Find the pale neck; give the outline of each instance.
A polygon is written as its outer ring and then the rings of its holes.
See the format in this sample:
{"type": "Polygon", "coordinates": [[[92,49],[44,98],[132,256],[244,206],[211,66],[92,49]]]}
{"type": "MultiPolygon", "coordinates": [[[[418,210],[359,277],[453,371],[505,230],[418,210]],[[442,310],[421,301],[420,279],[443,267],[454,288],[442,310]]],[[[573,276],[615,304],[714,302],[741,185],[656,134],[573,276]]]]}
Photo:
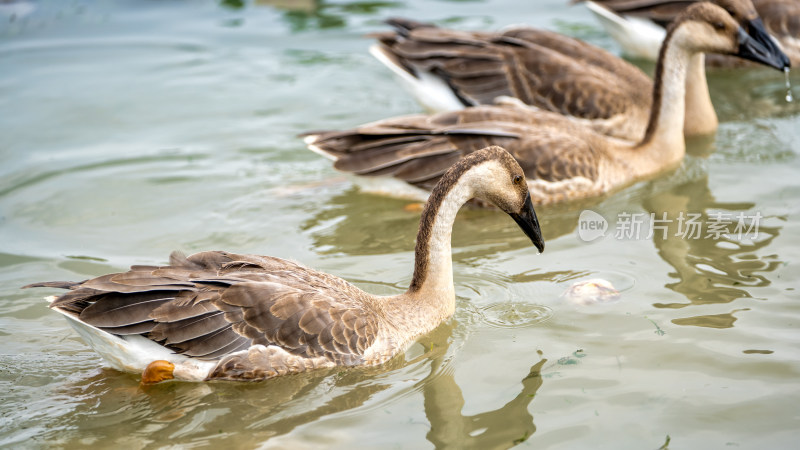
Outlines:
{"type": "Polygon", "coordinates": [[[474,192],[469,185],[474,171],[469,171],[449,186],[437,185],[431,193],[422,215],[415,251],[415,268],[410,287],[404,294],[382,298],[379,304],[388,321],[399,333],[395,338],[395,344],[402,348],[405,341],[433,329],[448,317],[452,316],[455,310],[455,293],[453,277],[451,242],[452,228],[458,211],[462,205],[472,197],[474,192]]]}
{"type": "MultiPolygon", "coordinates": [[[[461,206],[473,196],[473,190],[469,188],[462,178],[449,186],[437,185],[431,193],[422,215],[415,251],[415,268],[410,287],[406,292],[400,295],[381,298],[380,307],[390,323],[400,332],[400,336],[409,339],[432,329],[455,312],[455,292],[453,281],[451,242],[452,228],[457,213],[461,206]]],[[[395,343],[402,346],[402,340],[395,343]]]]}
{"type": "Polygon", "coordinates": [[[651,159],[655,158],[660,163],[664,164],[681,159],[685,151],[685,146],[683,130],[685,115],[685,103],[687,72],[693,55],[687,48],[679,44],[684,38],[681,27],[673,33],[669,33],[665,40],[657,63],[653,95],[653,107],[645,136],[637,147],[651,159]]]}
{"type": "Polygon", "coordinates": [[[687,71],[685,102],[684,136],[691,136],[707,135],[715,132],[718,126],[718,119],[710,97],[705,68],[705,55],[697,52],[691,59],[687,71]]]}
{"type": "Polygon", "coordinates": [[[415,269],[411,284],[409,288],[409,293],[418,293],[425,297],[434,298],[454,298],[451,239],[453,225],[457,214],[462,205],[475,196],[471,187],[472,179],[477,176],[476,171],[472,170],[467,172],[451,186],[439,186],[432,192],[421,218],[415,253],[415,269]]]}

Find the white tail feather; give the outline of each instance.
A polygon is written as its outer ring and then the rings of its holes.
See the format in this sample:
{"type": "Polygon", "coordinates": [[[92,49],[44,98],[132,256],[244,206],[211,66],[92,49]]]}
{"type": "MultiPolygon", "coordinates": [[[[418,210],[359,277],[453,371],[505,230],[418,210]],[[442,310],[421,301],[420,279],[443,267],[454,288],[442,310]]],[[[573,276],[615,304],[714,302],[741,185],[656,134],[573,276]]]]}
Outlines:
{"type": "MultiPolygon", "coordinates": [[[[193,359],[177,353],[140,335],[120,336],[114,335],[83,322],[78,318],[57,308],[53,309],[67,318],[68,322],[84,341],[88,345],[102,357],[113,368],[124,372],[140,373],[152,362],[156,360],[166,360],[176,365],[176,378],[198,381],[203,380],[216,365],[216,361],[206,361],[193,359]]],[[[56,296],[50,296],[45,299],[52,303],[56,296]]]]}
{"type": "Polygon", "coordinates": [[[394,59],[388,56],[381,45],[375,44],[370,47],[370,53],[398,76],[404,88],[424,107],[432,112],[443,112],[463,109],[464,105],[453,92],[449,85],[440,78],[432,74],[422,71],[416,76],[410,73],[403,67],[397,64],[394,59]]]}
{"type": "Polygon", "coordinates": [[[625,54],[631,57],[657,60],[661,44],[666,35],[666,31],[661,27],[650,20],[629,16],[620,16],[607,8],[589,0],[585,4],[605,29],[621,46],[625,54]]]}
{"type": "Polygon", "coordinates": [[[324,157],[333,161],[339,160],[336,156],[326,151],[320,147],[315,144],[319,136],[317,135],[309,135],[304,137],[304,141],[308,148],[310,150],[324,157]]]}

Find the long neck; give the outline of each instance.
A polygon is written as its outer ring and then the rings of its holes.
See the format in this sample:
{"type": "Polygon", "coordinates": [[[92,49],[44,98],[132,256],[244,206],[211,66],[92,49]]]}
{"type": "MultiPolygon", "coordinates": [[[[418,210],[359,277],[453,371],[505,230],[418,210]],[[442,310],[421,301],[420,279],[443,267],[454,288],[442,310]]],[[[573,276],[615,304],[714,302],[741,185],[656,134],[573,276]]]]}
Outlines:
{"type": "Polygon", "coordinates": [[[470,177],[472,171],[468,171],[465,177],[455,176],[453,183],[439,183],[431,193],[421,218],[415,252],[415,266],[412,281],[407,291],[399,295],[379,298],[378,306],[387,319],[386,323],[395,328],[394,344],[399,348],[403,348],[407,341],[438,326],[442,321],[453,314],[455,310],[455,292],[453,281],[451,242],[452,228],[457,213],[461,206],[473,196],[473,191],[464,178],[470,177]]]}
{"type": "Polygon", "coordinates": [[[687,70],[693,55],[681,42],[685,39],[680,26],[666,36],[657,62],[653,94],[653,104],[647,130],[643,140],[637,145],[638,151],[660,165],[665,165],[680,160],[683,156],[685,149],[683,130],[685,114],[685,101],[687,70]]]}
{"type": "Polygon", "coordinates": [[[408,292],[427,298],[454,298],[451,242],[452,228],[458,211],[464,203],[473,197],[473,191],[469,188],[471,173],[467,174],[451,185],[439,185],[431,194],[428,202],[422,214],[415,250],[415,267],[413,277],[408,292]]]}
{"type": "Polygon", "coordinates": [[[714,133],[718,126],[718,119],[713,105],[711,101],[705,70],[705,55],[702,53],[697,53],[691,59],[689,66],[687,70],[688,74],[686,81],[684,136],[695,136],[706,135],[714,133]]]}

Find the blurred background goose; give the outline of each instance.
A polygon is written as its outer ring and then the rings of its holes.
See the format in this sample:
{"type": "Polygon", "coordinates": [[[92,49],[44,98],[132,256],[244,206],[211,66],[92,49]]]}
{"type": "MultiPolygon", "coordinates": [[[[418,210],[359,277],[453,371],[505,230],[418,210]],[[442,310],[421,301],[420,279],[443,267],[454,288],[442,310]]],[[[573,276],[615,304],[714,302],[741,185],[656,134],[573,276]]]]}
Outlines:
{"type": "MultiPolygon", "coordinates": [[[[639,68],[596,46],[554,32],[526,27],[514,27],[500,33],[458,31],[439,28],[434,25],[396,18],[388,21],[395,31],[375,34],[379,42],[371,47],[371,53],[394,72],[419,102],[432,111],[448,111],[481,104],[492,104],[498,96],[514,97],[529,105],[579,120],[600,133],[632,141],[640,141],[646,129],[651,109],[652,80],[639,68]]],[[[704,55],[698,52],[690,63],[687,80],[686,109],[684,132],[686,136],[708,135],[716,131],[718,123],[706,81],[704,55]]],[[[764,29],[749,0],[716,0],[752,37],[771,50],[776,46],[764,29]]],[[[656,46],[656,54],[664,33],[663,28],[656,46]]]]}
{"type": "Polygon", "coordinates": [[[54,299],[49,306],[64,315],[83,338],[116,369],[143,373],[142,382],[151,383],[173,378],[197,381],[213,379],[256,380],[325,367],[381,364],[406,348],[415,338],[432,330],[455,311],[451,248],[451,231],[458,210],[469,198],[478,197],[509,213],[541,252],[545,246],[520,164],[503,149],[495,146],[472,153],[450,169],[434,189],[423,211],[416,243],[414,274],[409,289],[401,295],[380,297],[369,294],[342,279],[280,258],[209,251],[187,257],[173,252],[168,266],[132,266],[129,272],[111,274],[80,282],[46,282],[25,286],[66,288],[69,292],[54,299]]]}
{"type": "Polygon", "coordinates": [[[784,68],[785,56],[775,47],[767,48],[749,35],[724,9],[709,3],[700,3],[689,8],[672,23],[664,41],[657,64],[648,124],[643,137],[634,144],[597,133],[588,127],[555,113],[532,109],[518,101],[496,106],[479,106],[429,116],[417,115],[384,120],[345,131],[311,132],[304,138],[310,149],[334,160],[334,168],[359,175],[394,177],[421,189],[414,193],[422,197],[451,164],[473,151],[488,145],[503,145],[519,161],[527,176],[534,203],[545,204],[601,195],[679,165],[685,153],[685,144],[683,135],[685,87],[688,67],[696,53],[712,51],[737,55],[780,69],[784,68]]]}
{"type": "MultiPolygon", "coordinates": [[[[685,8],[698,0],[595,0],[583,2],[595,15],[606,30],[621,46],[625,54],[632,57],[653,60],[657,59],[659,46],[665,35],[665,27],[671,21],[685,8]]],[[[762,22],[767,32],[775,38],[782,49],[789,57],[793,66],[800,65],[800,1],[793,0],[728,0],[719,0],[720,5],[732,5],[731,9],[752,8],[762,22]]],[[[715,55],[709,58],[711,65],[724,66],[739,66],[746,63],[739,59],[715,55]]],[[[757,18],[750,17],[751,24],[760,25],[757,18]]]]}

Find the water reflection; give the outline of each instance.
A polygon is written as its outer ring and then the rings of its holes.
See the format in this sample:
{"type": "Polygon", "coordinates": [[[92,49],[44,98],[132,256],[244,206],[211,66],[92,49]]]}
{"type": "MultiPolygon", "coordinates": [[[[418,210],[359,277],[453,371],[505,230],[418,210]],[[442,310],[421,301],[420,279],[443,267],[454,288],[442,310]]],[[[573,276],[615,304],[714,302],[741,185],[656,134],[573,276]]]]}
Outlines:
{"type": "MultiPolygon", "coordinates": [[[[720,202],[715,199],[708,186],[707,175],[697,180],[690,181],[667,192],[661,192],[647,198],[644,204],[645,209],[660,219],[665,212],[668,221],[660,224],[667,232],[656,231],[653,236],[653,242],[661,258],[676,270],[669,275],[678,280],[665,286],[685,296],[689,303],[654,303],[657,308],[681,308],[692,305],[728,303],[736,299],[752,297],[745,288],[766,286],[771,283],[763,273],[774,271],[781,263],[774,257],[758,257],[757,252],[766,247],[779,235],[780,227],[770,225],[770,218],[759,219],[758,238],[750,240],[739,240],[737,235],[708,236],[708,225],[718,221],[716,217],[735,216],[737,212],[744,216],[751,214],[755,204],[748,202],[720,202]],[[682,215],[686,217],[693,216],[697,218],[697,222],[705,226],[697,238],[693,234],[683,235],[686,230],[678,230],[681,225],[678,219],[682,215]]],[[[734,228],[728,225],[730,232],[734,228]]]]}
{"type": "Polygon", "coordinates": [[[65,397],[83,399],[73,412],[62,417],[65,422],[52,425],[50,434],[45,436],[50,443],[59,441],[66,430],[81,430],[79,438],[85,443],[100,441],[121,444],[130,439],[154,442],[189,443],[198,435],[206,436],[204,440],[233,439],[241,443],[255,444],[290,432],[297,427],[337,413],[361,407],[375,395],[391,387],[391,383],[380,381],[379,373],[401,369],[406,363],[400,358],[376,369],[356,369],[339,372],[323,371],[284,377],[251,384],[225,383],[166,383],[148,387],[139,387],[137,378],[108,369],[88,379],[81,380],[62,389],[65,397]],[[240,431],[234,436],[228,430],[249,430],[245,437],[240,431]],[[136,423],[145,423],[138,429],[136,423]]]}
{"type": "Polygon", "coordinates": [[[301,225],[302,230],[311,232],[316,248],[323,254],[340,252],[353,255],[366,255],[396,253],[413,250],[419,219],[419,213],[410,212],[404,209],[407,202],[387,197],[361,194],[354,187],[342,193],[334,196],[318,209],[316,213],[301,225]]]}
{"type": "MultiPolygon", "coordinates": [[[[764,71],[759,68],[748,70],[713,70],[708,72],[708,85],[718,116],[722,122],[734,121],[748,121],[758,118],[766,118],[785,117],[797,114],[800,110],[800,103],[786,101],[787,91],[785,77],[764,71]]],[[[795,70],[788,75],[792,80],[792,85],[796,85],[800,76],[795,70]]]]}
{"type": "Polygon", "coordinates": [[[749,308],[745,308],[741,309],[738,309],[726,314],[706,315],[674,319],[671,322],[677,325],[681,325],[698,326],[708,328],[732,328],[737,318],[734,314],[741,311],[749,311],[749,308]]]}
{"type": "Polygon", "coordinates": [[[35,12],[36,10],[36,6],[33,2],[21,0],[22,1],[12,0],[2,0],[0,3],[0,18],[6,18],[10,23],[23,18],[35,12]]]}
{"type": "MultiPolygon", "coordinates": [[[[255,0],[253,4],[259,6],[266,6],[281,10],[285,21],[289,24],[293,32],[304,31],[312,29],[320,29],[343,28],[348,25],[348,19],[355,15],[376,15],[383,9],[401,6],[402,2],[386,1],[362,1],[339,3],[331,3],[320,0],[255,0]]],[[[246,7],[246,2],[239,0],[220,0],[220,4],[228,8],[239,9],[246,7]]]]}
{"type": "MultiPolygon", "coordinates": [[[[303,231],[310,231],[317,250],[324,254],[341,252],[350,255],[373,255],[412,251],[419,225],[420,209],[407,207],[415,204],[408,201],[377,195],[363,193],[354,187],[332,197],[311,217],[302,226],[303,231]]],[[[454,248],[473,246],[481,243],[481,248],[476,250],[482,256],[531,245],[529,241],[510,217],[495,210],[466,206],[461,210],[453,231],[452,244],[454,248]]],[[[546,241],[574,231],[582,207],[587,206],[581,203],[537,208],[537,212],[546,241]]],[[[464,259],[472,256],[471,251],[458,255],[464,259]]]]}
{"type": "Polygon", "coordinates": [[[397,388],[391,378],[392,372],[405,371],[412,373],[428,365],[433,360],[440,361],[450,349],[448,340],[453,336],[453,324],[448,322],[425,337],[424,352],[408,361],[400,356],[379,367],[316,371],[254,383],[189,383],[173,382],[144,387],[138,384],[138,376],[118,372],[111,369],[103,369],[61,385],[53,395],[53,399],[68,399],[72,403],[69,412],[51,421],[46,432],[39,436],[50,444],[71,442],[89,445],[102,442],[118,445],[158,443],[197,443],[196,436],[203,436],[203,444],[221,439],[243,445],[251,446],[288,433],[298,427],[338,413],[363,407],[379,393],[397,388]],[[80,430],[80,435],[73,435],[74,430],[80,430]],[[240,433],[243,428],[250,433],[240,433]]]}
{"type": "Polygon", "coordinates": [[[470,416],[464,416],[461,412],[465,403],[462,392],[450,371],[441,370],[442,360],[438,358],[431,366],[431,375],[423,386],[425,412],[431,426],[427,439],[437,448],[491,448],[496,449],[512,447],[527,440],[536,430],[532,415],[529,411],[529,406],[543,382],[541,371],[546,359],[542,359],[531,367],[528,374],[521,379],[522,388],[516,396],[502,407],[470,416]]]}
{"type": "Polygon", "coordinates": [[[39,431],[38,438],[49,445],[80,446],[99,444],[119,446],[157,444],[206,444],[221,440],[240,446],[254,446],[286,434],[303,425],[318,422],[323,418],[353,410],[365,415],[373,408],[390,408],[393,400],[412,393],[421,393],[424,398],[424,411],[431,428],[426,437],[438,447],[508,448],[530,437],[536,430],[529,406],[542,384],[541,371],[546,359],[539,360],[522,379],[520,392],[501,408],[463,417],[464,398],[448,364],[453,352],[454,322],[450,321],[423,338],[405,357],[399,357],[380,367],[322,371],[283,377],[256,383],[164,383],[146,387],[139,385],[137,376],[106,369],[92,370],[66,380],[51,394],[51,405],[47,429],[39,431]]]}

